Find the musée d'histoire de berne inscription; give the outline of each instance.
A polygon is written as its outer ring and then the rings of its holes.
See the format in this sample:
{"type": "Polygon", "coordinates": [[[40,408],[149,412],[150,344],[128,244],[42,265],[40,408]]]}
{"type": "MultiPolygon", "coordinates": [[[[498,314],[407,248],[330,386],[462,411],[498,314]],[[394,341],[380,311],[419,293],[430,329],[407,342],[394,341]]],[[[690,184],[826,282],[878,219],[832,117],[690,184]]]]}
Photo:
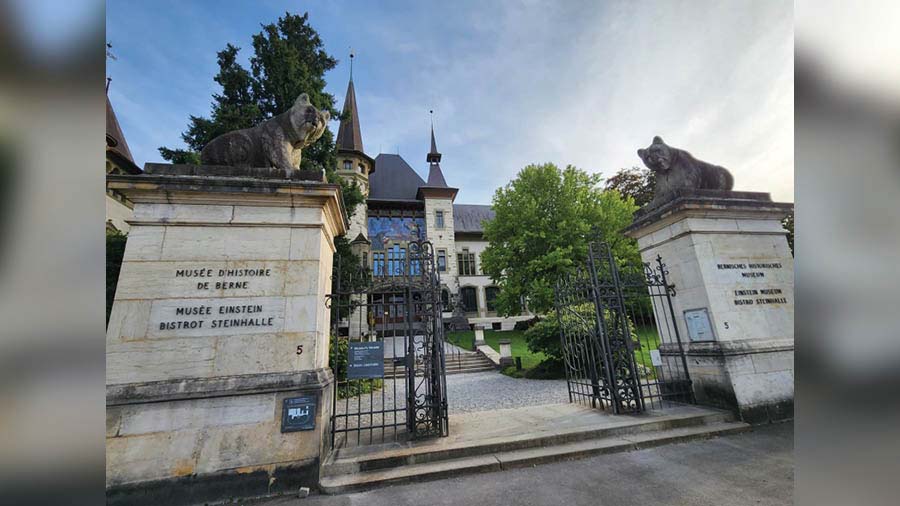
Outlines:
{"type": "MultiPolygon", "coordinates": [[[[755,288],[739,288],[732,291],[734,297],[733,302],[735,306],[747,306],[777,304],[784,304],[788,302],[787,298],[783,296],[783,289],[772,286],[755,288]]],[[[717,269],[723,271],[737,271],[741,274],[737,282],[749,282],[753,283],[764,282],[770,277],[772,270],[779,270],[783,268],[781,262],[770,262],[768,263],[717,263],[717,269]],[[768,271],[770,276],[766,276],[768,271]]]]}
{"type": "MultiPolygon", "coordinates": [[[[229,297],[198,300],[194,299],[172,300],[160,304],[155,308],[151,328],[157,334],[175,331],[191,330],[200,332],[209,331],[228,333],[238,333],[250,330],[268,331],[278,323],[283,316],[283,297],[229,297]]],[[[174,268],[173,273],[175,279],[186,279],[194,282],[191,286],[201,294],[207,290],[236,290],[239,295],[241,291],[252,289],[254,281],[271,277],[273,273],[271,267],[255,268],[174,268]]]]}

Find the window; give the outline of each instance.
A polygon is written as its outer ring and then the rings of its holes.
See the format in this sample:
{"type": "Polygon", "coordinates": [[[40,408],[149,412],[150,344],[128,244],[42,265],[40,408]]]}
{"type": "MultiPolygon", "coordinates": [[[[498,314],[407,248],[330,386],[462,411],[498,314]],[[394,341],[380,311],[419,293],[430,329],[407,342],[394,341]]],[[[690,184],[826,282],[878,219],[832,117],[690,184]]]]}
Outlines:
{"type": "Polygon", "coordinates": [[[365,166],[362,164],[358,164],[358,167],[359,173],[364,174],[365,174],[365,166]]]}
{"type": "Polygon", "coordinates": [[[446,261],[447,260],[446,255],[446,250],[438,250],[437,255],[437,270],[440,272],[446,272],[447,268],[446,261]]]}
{"type": "Polygon", "coordinates": [[[344,160],[343,163],[343,169],[347,171],[351,171],[352,169],[352,162],[349,160],[344,160]]]}
{"type": "Polygon", "coordinates": [[[435,212],[435,224],[436,228],[444,228],[444,212],[439,210],[435,212]]]}
{"type": "Polygon", "coordinates": [[[450,304],[450,300],[449,293],[447,289],[442,289],[441,294],[442,311],[446,312],[448,311],[452,311],[452,308],[450,304]]]}
{"type": "Polygon", "coordinates": [[[499,293],[499,288],[491,286],[485,289],[485,293],[486,305],[487,311],[492,312],[496,311],[495,302],[496,297],[499,293]]]}
{"type": "Polygon", "coordinates": [[[461,301],[463,308],[465,312],[477,312],[477,298],[476,289],[473,287],[462,287],[461,290],[461,301]]]}
{"type": "Polygon", "coordinates": [[[461,253],[458,253],[457,258],[458,256],[459,275],[466,276],[472,276],[477,275],[476,271],[475,254],[469,252],[468,248],[464,248],[461,253]]]}

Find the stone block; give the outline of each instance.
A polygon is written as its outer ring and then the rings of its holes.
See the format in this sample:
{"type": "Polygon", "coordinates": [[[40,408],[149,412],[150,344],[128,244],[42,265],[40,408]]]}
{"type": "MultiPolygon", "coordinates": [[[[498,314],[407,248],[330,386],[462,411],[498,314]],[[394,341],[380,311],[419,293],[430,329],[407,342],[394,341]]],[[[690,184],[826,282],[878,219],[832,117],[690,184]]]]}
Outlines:
{"type": "Polygon", "coordinates": [[[197,262],[182,261],[178,262],[123,262],[116,296],[116,300],[141,299],[189,298],[247,296],[273,296],[282,294],[285,287],[285,271],[290,268],[298,268],[285,261],[215,261],[197,262]],[[178,276],[179,271],[201,271],[210,275],[204,277],[178,276]],[[262,271],[269,275],[227,275],[234,271],[262,271]]]}
{"type": "Polygon", "coordinates": [[[116,343],[146,338],[150,317],[152,302],[148,300],[117,300],[110,313],[110,319],[107,328],[107,343],[116,343]]]}
{"type": "Polygon", "coordinates": [[[123,262],[130,261],[151,261],[160,260],[162,254],[162,250],[166,228],[162,226],[141,226],[139,227],[133,227],[129,232],[125,250],[123,256],[123,262]]]}
{"type": "Polygon", "coordinates": [[[283,328],[284,332],[315,332],[320,330],[321,321],[323,309],[318,306],[324,306],[317,295],[307,295],[305,296],[294,296],[285,298],[285,319],[283,328]]]}
{"type": "Polygon", "coordinates": [[[281,297],[228,297],[223,298],[189,299],[161,299],[152,301],[148,338],[179,338],[281,332],[285,324],[285,299],[281,297]]]}
{"type": "Polygon", "coordinates": [[[783,371],[793,371],[794,367],[794,355],[793,351],[780,351],[782,352],[759,353],[752,355],[752,361],[755,373],[765,373],[783,371]]]}
{"type": "Polygon", "coordinates": [[[317,225],[324,224],[324,215],[320,209],[295,207],[253,206],[235,206],[234,210],[234,214],[232,222],[236,224],[251,223],[290,224],[312,224],[317,225]]]}
{"type": "Polygon", "coordinates": [[[217,339],[215,357],[214,376],[224,376],[305,370],[315,368],[316,333],[281,333],[271,334],[224,336],[217,339]],[[297,355],[298,346],[302,346],[303,352],[297,355]]]}
{"type": "Polygon", "coordinates": [[[106,442],[106,475],[107,487],[122,484],[191,475],[196,471],[195,451],[200,430],[187,430],[178,432],[160,432],[136,436],[108,438],[106,442]]]}
{"type": "Polygon", "coordinates": [[[107,343],[106,351],[107,361],[106,376],[108,385],[115,384],[155,381],[176,378],[209,377],[213,370],[215,351],[215,337],[206,337],[127,342],[123,343],[107,343]]]}
{"type": "Polygon", "coordinates": [[[227,223],[231,221],[234,213],[234,206],[228,205],[203,205],[169,204],[160,203],[156,204],[142,204],[135,206],[134,217],[136,221],[159,222],[165,223],[176,222],[209,223],[227,223]]]}
{"type": "Polygon", "coordinates": [[[167,227],[162,253],[162,260],[214,261],[245,260],[280,260],[289,257],[291,229],[274,227],[204,226],[190,226],[178,227],[167,227]]]}
{"type": "Polygon", "coordinates": [[[273,394],[236,396],[131,405],[120,407],[123,413],[119,436],[126,436],[166,432],[172,432],[195,428],[204,428],[208,431],[212,428],[270,422],[272,418],[273,394]]]}
{"type": "Polygon", "coordinates": [[[290,231],[290,243],[289,260],[312,260],[321,258],[321,253],[323,249],[328,242],[324,232],[318,228],[292,228],[290,231]]]}

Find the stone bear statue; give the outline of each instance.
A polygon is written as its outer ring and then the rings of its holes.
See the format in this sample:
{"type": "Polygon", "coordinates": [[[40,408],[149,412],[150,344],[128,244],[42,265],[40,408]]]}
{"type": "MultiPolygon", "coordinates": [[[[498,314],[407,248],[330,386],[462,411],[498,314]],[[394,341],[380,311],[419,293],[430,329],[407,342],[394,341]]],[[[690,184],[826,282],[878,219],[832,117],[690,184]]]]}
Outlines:
{"type": "Polygon", "coordinates": [[[650,206],[657,205],[672,197],[673,192],[678,190],[693,189],[731,190],[734,184],[733,177],[729,171],[722,167],[698,160],[686,151],[668,146],[659,136],[655,136],[650,146],[645,149],[639,149],[637,153],[647,167],[655,173],[656,184],[654,198],[650,206]]]}
{"type": "Polygon", "coordinates": [[[309,101],[308,95],[304,93],[297,98],[290,109],[253,127],[229,132],[212,139],[201,151],[201,163],[207,165],[224,165],[238,167],[273,167],[284,170],[299,170],[303,148],[313,143],[322,135],[330,118],[329,112],[316,109],[309,101]]]}

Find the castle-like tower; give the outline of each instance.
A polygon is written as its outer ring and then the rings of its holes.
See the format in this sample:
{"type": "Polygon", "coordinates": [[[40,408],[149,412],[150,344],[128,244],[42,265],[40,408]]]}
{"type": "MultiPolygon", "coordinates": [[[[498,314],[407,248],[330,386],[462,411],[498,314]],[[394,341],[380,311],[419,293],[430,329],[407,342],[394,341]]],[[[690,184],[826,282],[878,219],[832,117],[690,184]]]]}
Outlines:
{"type": "MultiPolygon", "coordinates": [[[[345,98],[342,116],[336,140],[337,158],[337,174],[346,180],[356,182],[363,194],[368,198],[369,192],[369,176],[375,169],[375,161],[364,152],[353,79],[351,74],[345,98]]],[[[368,243],[368,234],[366,217],[367,212],[365,203],[359,205],[353,214],[347,236],[351,239],[357,249],[361,249],[360,245],[368,243]]]]}

